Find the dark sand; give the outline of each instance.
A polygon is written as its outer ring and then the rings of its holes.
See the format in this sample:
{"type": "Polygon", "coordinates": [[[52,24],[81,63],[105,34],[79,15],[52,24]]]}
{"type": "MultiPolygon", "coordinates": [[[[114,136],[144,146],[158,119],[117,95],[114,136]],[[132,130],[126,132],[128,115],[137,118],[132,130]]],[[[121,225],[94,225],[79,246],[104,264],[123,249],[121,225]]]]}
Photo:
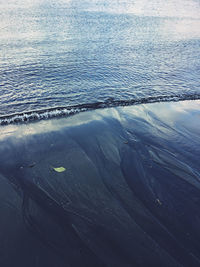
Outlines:
{"type": "Polygon", "coordinates": [[[57,267],[136,266],[200,266],[200,105],[200,101],[183,101],[185,102],[149,104],[130,107],[105,109],[83,113],[66,118],[42,121],[25,125],[11,125],[0,128],[0,267],[57,267]],[[63,173],[54,172],[53,167],[66,167],[63,173]]]}

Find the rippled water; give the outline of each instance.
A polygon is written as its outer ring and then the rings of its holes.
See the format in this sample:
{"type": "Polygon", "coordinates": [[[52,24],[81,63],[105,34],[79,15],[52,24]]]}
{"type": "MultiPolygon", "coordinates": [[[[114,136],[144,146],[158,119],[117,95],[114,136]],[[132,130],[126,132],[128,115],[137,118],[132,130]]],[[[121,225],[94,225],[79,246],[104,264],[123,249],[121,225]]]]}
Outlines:
{"type": "Polygon", "coordinates": [[[100,102],[137,101],[154,97],[165,97],[182,96],[181,100],[185,98],[200,98],[199,80],[200,74],[199,62],[200,54],[200,6],[199,1],[176,0],[160,1],[116,1],[92,0],[66,1],[62,0],[54,1],[22,0],[24,1],[2,0],[0,4],[0,115],[4,116],[10,114],[57,107],[65,107],[76,105],[100,102]]]}

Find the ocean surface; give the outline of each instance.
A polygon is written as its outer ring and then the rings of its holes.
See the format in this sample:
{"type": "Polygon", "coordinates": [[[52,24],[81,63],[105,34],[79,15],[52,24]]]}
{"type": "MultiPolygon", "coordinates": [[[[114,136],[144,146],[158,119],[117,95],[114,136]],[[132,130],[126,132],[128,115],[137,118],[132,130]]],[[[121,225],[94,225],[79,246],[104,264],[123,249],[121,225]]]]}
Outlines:
{"type": "Polygon", "coordinates": [[[196,99],[200,98],[199,80],[200,76],[200,2],[196,0],[141,1],[91,0],[72,1],[68,0],[31,0],[0,0],[0,124],[7,124],[11,122],[65,115],[91,108],[173,100],[196,99]]]}

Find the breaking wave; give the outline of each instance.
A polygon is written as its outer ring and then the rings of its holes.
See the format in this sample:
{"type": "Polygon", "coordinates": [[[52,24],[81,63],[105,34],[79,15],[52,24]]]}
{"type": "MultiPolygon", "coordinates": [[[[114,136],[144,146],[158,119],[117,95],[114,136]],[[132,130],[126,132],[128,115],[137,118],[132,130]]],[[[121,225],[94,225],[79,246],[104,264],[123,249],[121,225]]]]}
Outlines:
{"type": "Polygon", "coordinates": [[[173,102],[188,100],[195,100],[200,99],[200,94],[191,94],[193,95],[181,94],[183,95],[160,96],[150,97],[137,99],[121,100],[116,100],[112,98],[107,99],[106,101],[90,103],[83,104],[70,106],[55,107],[46,109],[18,113],[2,116],[0,116],[0,125],[4,125],[20,123],[25,123],[33,121],[48,119],[58,117],[66,117],[81,112],[86,111],[103,108],[122,106],[127,106],[140,104],[160,102],[166,102],[175,101],[173,102]]]}

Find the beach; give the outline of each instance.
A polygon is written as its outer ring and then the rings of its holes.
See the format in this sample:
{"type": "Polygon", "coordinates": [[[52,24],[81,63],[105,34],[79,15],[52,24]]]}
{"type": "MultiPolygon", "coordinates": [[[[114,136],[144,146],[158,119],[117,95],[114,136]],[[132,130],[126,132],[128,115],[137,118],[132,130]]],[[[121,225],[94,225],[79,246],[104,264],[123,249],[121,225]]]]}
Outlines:
{"type": "Polygon", "coordinates": [[[21,124],[12,124],[0,127],[0,217],[0,265],[4,267],[19,266],[28,267],[104,266],[200,266],[200,233],[199,229],[200,217],[200,168],[199,164],[200,154],[200,100],[189,101],[143,104],[133,106],[108,108],[82,112],[66,118],[59,118],[21,124]]]}
{"type": "Polygon", "coordinates": [[[1,0],[0,5],[0,206],[0,267],[187,267],[200,267],[200,261],[200,129],[200,89],[199,85],[200,69],[200,1],[192,0],[143,1],[117,0],[20,0],[1,0]]]}

